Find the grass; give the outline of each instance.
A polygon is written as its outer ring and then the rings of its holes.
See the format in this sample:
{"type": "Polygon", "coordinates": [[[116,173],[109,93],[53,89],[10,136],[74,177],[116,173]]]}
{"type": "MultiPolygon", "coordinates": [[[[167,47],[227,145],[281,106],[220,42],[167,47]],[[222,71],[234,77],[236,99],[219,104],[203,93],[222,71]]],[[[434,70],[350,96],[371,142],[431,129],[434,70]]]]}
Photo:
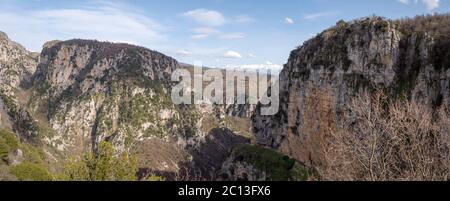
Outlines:
{"type": "Polygon", "coordinates": [[[5,163],[7,162],[7,158],[10,152],[17,149],[19,147],[19,143],[14,133],[11,132],[6,130],[0,130],[0,165],[1,163],[5,163]]]}
{"type": "Polygon", "coordinates": [[[48,171],[44,165],[27,162],[25,162],[21,164],[10,168],[10,173],[15,176],[16,176],[18,180],[23,181],[49,181],[53,180],[53,178],[49,171],[48,171]]]}

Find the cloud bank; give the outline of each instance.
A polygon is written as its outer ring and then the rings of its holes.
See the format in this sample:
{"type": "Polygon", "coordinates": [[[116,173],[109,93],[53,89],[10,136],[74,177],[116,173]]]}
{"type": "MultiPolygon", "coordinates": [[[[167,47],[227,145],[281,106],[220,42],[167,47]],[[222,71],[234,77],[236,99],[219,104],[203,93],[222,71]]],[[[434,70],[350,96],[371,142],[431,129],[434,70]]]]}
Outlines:
{"type": "Polygon", "coordinates": [[[56,38],[62,40],[76,38],[80,38],[104,40],[114,42],[123,42],[141,45],[149,46],[165,38],[161,33],[162,28],[157,22],[141,14],[123,9],[113,4],[101,5],[79,8],[63,9],[31,10],[2,10],[0,7],[0,27],[3,27],[10,37],[22,44],[27,44],[27,48],[39,52],[44,42],[55,39],[55,35],[62,38],[56,38]]]}

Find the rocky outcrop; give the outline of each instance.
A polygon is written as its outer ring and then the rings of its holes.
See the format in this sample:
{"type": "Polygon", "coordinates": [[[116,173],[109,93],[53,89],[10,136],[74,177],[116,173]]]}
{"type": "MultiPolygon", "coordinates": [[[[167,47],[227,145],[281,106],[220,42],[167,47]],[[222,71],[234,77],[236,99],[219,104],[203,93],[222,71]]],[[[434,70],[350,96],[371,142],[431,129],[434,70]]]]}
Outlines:
{"type": "Polygon", "coordinates": [[[46,44],[41,54],[41,60],[34,78],[34,84],[32,95],[29,104],[34,115],[42,117],[37,119],[42,124],[49,125],[48,133],[43,133],[45,142],[63,152],[81,153],[95,148],[100,141],[107,140],[113,142],[120,150],[129,149],[137,142],[154,137],[167,139],[171,136],[187,139],[183,131],[188,129],[180,122],[181,112],[191,112],[191,110],[182,110],[172,104],[168,95],[170,91],[170,75],[178,67],[178,63],[173,59],[156,52],[140,47],[124,44],[119,44],[82,40],[72,40],[63,42],[55,41],[46,44]]]}
{"type": "Polygon", "coordinates": [[[25,140],[32,142],[37,134],[34,130],[36,128],[29,114],[21,104],[22,101],[26,99],[26,92],[25,88],[30,85],[34,73],[35,73],[38,60],[38,54],[27,51],[24,47],[10,40],[7,35],[0,31],[0,116],[0,128],[13,129],[25,140]]]}
{"type": "Polygon", "coordinates": [[[340,21],[336,26],[323,32],[316,37],[308,41],[292,52],[288,61],[280,75],[280,110],[276,116],[270,116],[254,115],[252,120],[255,141],[260,145],[270,147],[310,165],[320,164],[320,151],[324,138],[320,131],[327,126],[320,121],[327,117],[339,120],[339,116],[345,112],[346,105],[351,98],[367,90],[382,89],[388,92],[392,98],[405,96],[433,107],[450,103],[450,63],[448,57],[450,50],[448,34],[449,36],[450,16],[428,16],[415,19],[394,21],[376,17],[365,18],[349,22],[340,21]],[[324,100],[317,92],[317,88],[329,91],[333,98],[324,100]],[[325,108],[315,108],[318,102],[325,108]]]}
{"type": "Polygon", "coordinates": [[[16,95],[14,90],[19,88],[21,84],[24,85],[29,84],[29,82],[36,69],[37,64],[38,60],[38,54],[27,51],[24,47],[10,40],[7,35],[0,31],[0,92],[6,95],[11,96],[16,95]]]}
{"type": "Polygon", "coordinates": [[[3,100],[0,100],[0,129],[7,129],[12,130],[12,124],[9,117],[6,106],[4,105],[3,100]]]}

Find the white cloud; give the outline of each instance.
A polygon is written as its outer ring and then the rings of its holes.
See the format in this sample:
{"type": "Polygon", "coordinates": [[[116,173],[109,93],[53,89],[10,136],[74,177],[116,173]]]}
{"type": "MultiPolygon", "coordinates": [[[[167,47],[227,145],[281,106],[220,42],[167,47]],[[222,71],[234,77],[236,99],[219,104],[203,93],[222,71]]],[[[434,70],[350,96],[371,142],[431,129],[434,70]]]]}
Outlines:
{"type": "Polygon", "coordinates": [[[428,10],[433,10],[439,7],[440,1],[441,0],[422,0],[422,2],[426,5],[428,10]]]}
{"type": "Polygon", "coordinates": [[[192,32],[199,34],[207,34],[209,35],[219,33],[219,31],[213,28],[207,27],[199,27],[201,28],[196,28],[192,29],[192,32]]]}
{"type": "Polygon", "coordinates": [[[209,35],[207,34],[194,34],[196,35],[192,35],[191,38],[191,39],[196,40],[201,40],[208,39],[209,37],[209,35]]]}
{"type": "Polygon", "coordinates": [[[402,3],[407,5],[413,2],[416,4],[420,2],[419,1],[425,5],[429,11],[431,11],[439,7],[440,5],[440,0],[398,0],[398,2],[402,3]]]}
{"type": "Polygon", "coordinates": [[[255,19],[247,15],[239,15],[241,16],[236,16],[234,20],[235,22],[240,23],[247,23],[255,21],[253,20],[255,19]]]}
{"type": "Polygon", "coordinates": [[[225,58],[242,58],[242,55],[239,53],[235,51],[228,51],[222,56],[225,58]]]}
{"type": "Polygon", "coordinates": [[[226,23],[226,20],[223,14],[217,11],[205,9],[195,9],[197,10],[192,10],[182,14],[182,16],[188,17],[189,18],[202,25],[209,26],[220,26],[226,23]]]}
{"type": "Polygon", "coordinates": [[[285,23],[288,24],[293,24],[294,23],[293,19],[292,19],[288,17],[285,18],[285,23]]]}
{"type": "Polygon", "coordinates": [[[242,33],[222,33],[224,34],[220,34],[219,37],[219,38],[224,39],[240,39],[245,38],[246,35],[242,33]]]}
{"type": "Polygon", "coordinates": [[[195,34],[190,37],[195,40],[200,40],[207,39],[211,36],[215,36],[220,39],[238,39],[245,38],[246,35],[242,33],[223,33],[218,30],[214,28],[208,27],[198,27],[200,28],[195,28],[190,31],[194,33],[195,34]]]}
{"type": "Polygon", "coordinates": [[[239,15],[235,17],[226,18],[223,14],[219,12],[214,10],[210,10],[202,8],[203,9],[197,9],[186,12],[181,15],[190,19],[205,27],[195,28],[190,31],[194,33],[191,37],[191,39],[196,40],[202,40],[207,39],[213,36],[220,39],[228,39],[226,40],[235,39],[241,39],[247,36],[243,33],[238,32],[230,33],[222,32],[216,29],[218,27],[226,24],[227,23],[248,23],[254,21],[254,19],[247,15],[239,15]]]}
{"type": "Polygon", "coordinates": [[[256,58],[256,55],[255,55],[251,53],[250,54],[249,52],[248,57],[252,58],[256,58]]]}
{"type": "Polygon", "coordinates": [[[192,56],[192,52],[185,50],[179,50],[178,52],[177,50],[177,54],[181,56],[192,56]]]}
{"type": "Polygon", "coordinates": [[[200,28],[195,28],[191,30],[195,34],[191,36],[192,39],[197,40],[201,40],[209,38],[212,34],[213,35],[221,33],[217,30],[213,28],[207,27],[198,27],[200,28]]]}
{"type": "Polygon", "coordinates": [[[165,38],[160,32],[163,27],[153,20],[133,10],[127,10],[122,7],[117,7],[113,4],[100,4],[95,6],[87,6],[80,9],[57,9],[35,10],[20,10],[16,9],[2,10],[0,7],[0,27],[15,40],[33,51],[40,51],[43,43],[50,40],[59,39],[63,40],[67,39],[76,38],[96,39],[104,41],[133,43],[139,45],[151,46],[165,38]]]}
{"type": "Polygon", "coordinates": [[[311,14],[305,16],[304,19],[309,20],[313,20],[324,17],[331,16],[336,14],[336,12],[320,12],[311,14]]]}

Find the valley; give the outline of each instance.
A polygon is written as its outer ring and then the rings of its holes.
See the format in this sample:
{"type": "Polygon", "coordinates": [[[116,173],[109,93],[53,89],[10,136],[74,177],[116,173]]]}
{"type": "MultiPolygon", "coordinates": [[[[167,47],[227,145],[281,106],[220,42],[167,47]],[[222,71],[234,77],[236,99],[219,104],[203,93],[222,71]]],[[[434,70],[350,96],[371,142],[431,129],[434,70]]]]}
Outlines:
{"type": "MultiPolygon", "coordinates": [[[[262,115],[263,104],[239,104],[236,97],[233,104],[173,104],[170,91],[179,83],[172,81],[172,75],[179,69],[186,69],[194,77],[204,77],[204,68],[197,75],[195,68],[156,51],[134,45],[77,39],[47,42],[40,53],[30,52],[0,32],[0,180],[129,180],[204,181],[306,181],[329,180],[448,180],[450,157],[449,118],[450,92],[450,17],[447,13],[397,20],[392,20],[375,16],[339,22],[293,50],[278,79],[276,75],[264,75],[279,88],[279,111],[274,115],[262,115]],[[89,170],[89,164],[100,167],[111,165],[119,165],[113,176],[103,170],[103,175],[92,178],[92,173],[100,174],[102,169],[89,170]],[[79,169],[91,177],[78,177],[79,169]]],[[[241,75],[234,85],[242,81],[246,93],[235,95],[246,97],[248,92],[259,84],[241,75]]],[[[265,95],[275,96],[274,92],[264,92],[265,95]]],[[[205,81],[203,88],[211,82],[205,81]]]]}

